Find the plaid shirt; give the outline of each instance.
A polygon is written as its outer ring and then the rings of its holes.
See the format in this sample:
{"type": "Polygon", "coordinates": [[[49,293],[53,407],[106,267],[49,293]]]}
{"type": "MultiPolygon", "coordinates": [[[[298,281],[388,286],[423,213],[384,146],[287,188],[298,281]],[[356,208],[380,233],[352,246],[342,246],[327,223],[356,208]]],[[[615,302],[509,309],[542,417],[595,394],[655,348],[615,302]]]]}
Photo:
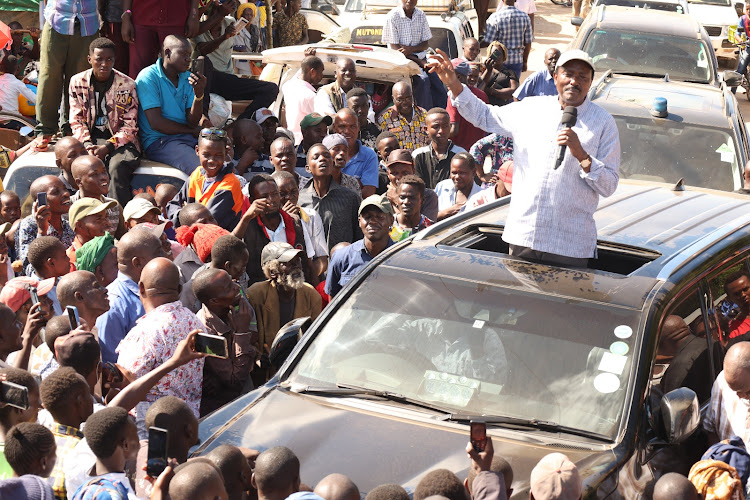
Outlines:
{"type": "Polygon", "coordinates": [[[505,6],[488,17],[486,24],[486,29],[484,37],[484,41],[488,43],[497,40],[504,44],[508,52],[508,58],[505,64],[518,64],[523,63],[523,54],[525,45],[532,43],[532,33],[530,20],[529,16],[525,13],[512,6],[505,6]]]}
{"type": "MultiPolygon", "coordinates": [[[[138,103],[135,80],[114,69],[114,80],[104,98],[108,121],[108,129],[112,136],[108,141],[113,143],[116,149],[131,142],[137,147],[139,146],[137,136],[138,130],[137,125],[138,103]]],[[[74,75],[71,79],[69,88],[70,116],[70,123],[74,137],[82,143],[91,143],[91,130],[94,126],[97,112],[94,86],[92,82],[92,69],[74,75]]]]}
{"type": "Polygon", "coordinates": [[[48,479],[48,483],[52,488],[56,498],[60,500],[67,500],[67,494],[65,486],[64,466],[66,458],[84,436],[82,432],[76,428],[56,423],[52,423],[49,427],[53,434],[57,445],[57,459],[52,472],[48,479]]]}
{"type": "MultiPolygon", "coordinates": [[[[402,6],[393,9],[388,13],[382,33],[381,40],[382,44],[396,44],[406,46],[415,46],[432,38],[432,34],[428,22],[424,13],[421,9],[415,7],[414,11],[411,18],[407,17],[402,6]]],[[[420,57],[425,53],[423,52],[414,54],[420,57]]]]}
{"type": "Polygon", "coordinates": [[[750,401],[739,398],[736,392],[729,387],[722,371],[718,376],[712,388],[710,404],[706,410],[703,420],[703,427],[708,432],[715,433],[720,440],[728,439],[735,435],[741,437],[748,447],[750,440],[750,401]]]}
{"type": "Polygon", "coordinates": [[[75,31],[75,23],[77,19],[80,24],[80,36],[89,36],[97,34],[100,27],[100,20],[96,0],[49,0],[46,4],[44,12],[44,16],[46,20],[54,30],[63,35],[73,35],[75,31]]]}
{"type": "Polygon", "coordinates": [[[399,141],[400,148],[412,151],[416,149],[429,144],[430,140],[427,134],[426,119],[426,111],[422,108],[415,105],[412,120],[408,121],[402,116],[399,113],[395,106],[392,106],[381,113],[377,121],[381,130],[385,131],[389,131],[395,134],[399,141]]]}

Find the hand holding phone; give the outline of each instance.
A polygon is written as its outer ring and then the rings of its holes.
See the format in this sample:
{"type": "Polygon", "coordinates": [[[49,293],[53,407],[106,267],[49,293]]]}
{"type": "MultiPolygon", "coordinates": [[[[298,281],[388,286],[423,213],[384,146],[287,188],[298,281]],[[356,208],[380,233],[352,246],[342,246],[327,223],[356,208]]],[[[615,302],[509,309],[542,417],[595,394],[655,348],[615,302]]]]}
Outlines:
{"type": "Polygon", "coordinates": [[[470,441],[474,451],[478,452],[482,452],[485,450],[487,438],[486,435],[486,422],[470,421],[470,441]]]}
{"type": "Polygon", "coordinates": [[[39,299],[37,291],[37,288],[29,285],[28,290],[30,294],[32,305],[39,303],[39,299]]]}
{"type": "Polygon", "coordinates": [[[228,358],[228,346],[226,338],[222,336],[208,334],[201,332],[196,335],[194,348],[195,352],[204,353],[209,356],[226,359],[228,358]]]}
{"type": "Polygon", "coordinates": [[[203,56],[199,56],[198,58],[192,60],[190,71],[196,74],[203,75],[204,73],[205,60],[203,56]]]}
{"type": "Polygon", "coordinates": [[[37,206],[39,207],[47,205],[47,193],[45,192],[40,192],[38,193],[37,194],[37,206]]]}
{"type": "Polygon", "coordinates": [[[157,478],[163,472],[167,465],[168,459],[167,455],[168,445],[168,431],[162,428],[154,427],[149,427],[147,463],[146,468],[147,475],[153,478],[157,478]]]}

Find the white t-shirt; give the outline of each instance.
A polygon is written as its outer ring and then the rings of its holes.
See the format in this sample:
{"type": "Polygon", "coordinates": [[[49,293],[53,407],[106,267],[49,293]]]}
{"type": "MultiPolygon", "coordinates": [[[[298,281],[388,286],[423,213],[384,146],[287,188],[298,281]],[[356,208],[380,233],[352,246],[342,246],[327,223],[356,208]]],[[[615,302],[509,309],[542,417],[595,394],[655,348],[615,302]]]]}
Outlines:
{"type": "Polygon", "coordinates": [[[294,133],[296,146],[302,142],[302,135],[300,125],[301,120],[307,115],[314,111],[314,102],[316,94],[316,90],[312,85],[301,78],[301,69],[287,82],[282,87],[282,91],[286,107],[286,120],[287,128],[294,133]]]}
{"type": "Polygon", "coordinates": [[[34,105],[36,102],[36,94],[31,90],[20,80],[13,75],[8,73],[4,73],[0,75],[0,106],[2,106],[2,111],[7,112],[19,113],[19,105],[18,100],[19,94],[22,95],[34,105]]]}

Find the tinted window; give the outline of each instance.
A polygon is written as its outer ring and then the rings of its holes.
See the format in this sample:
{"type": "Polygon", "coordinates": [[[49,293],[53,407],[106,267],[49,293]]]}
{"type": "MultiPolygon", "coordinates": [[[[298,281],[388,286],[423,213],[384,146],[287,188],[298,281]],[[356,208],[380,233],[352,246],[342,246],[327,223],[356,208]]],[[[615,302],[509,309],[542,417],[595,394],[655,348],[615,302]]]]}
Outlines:
{"type": "Polygon", "coordinates": [[[668,73],[671,80],[690,81],[704,83],[711,81],[713,72],[709,58],[709,49],[700,38],[685,38],[667,35],[616,30],[594,29],[588,37],[583,49],[591,55],[597,72],[610,69],[618,73],[662,77],[668,73]]]}
{"type": "Polygon", "coordinates": [[[684,13],[683,5],[665,2],[655,2],[640,0],[601,0],[597,5],[611,5],[629,7],[675,12],[682,14],[684,13]]]}

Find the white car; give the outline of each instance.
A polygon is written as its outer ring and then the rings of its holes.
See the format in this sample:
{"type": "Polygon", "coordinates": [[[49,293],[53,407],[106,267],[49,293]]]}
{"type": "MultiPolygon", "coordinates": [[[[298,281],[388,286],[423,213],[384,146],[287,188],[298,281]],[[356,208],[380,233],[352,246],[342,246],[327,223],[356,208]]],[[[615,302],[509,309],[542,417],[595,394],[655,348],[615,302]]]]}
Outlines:
{"type": "MultiPolygon", "coordinates": [[[[729,40],[729,27],[736,27],[739,21],[738,8],[731,0],[689,0],[689,13],[700,22],[710,37],[717,58],[735,60],[739,50],[729,40]]],[[[745,4],[738,4],[741,12],[745,4]]]]}
{"type": "MultiPolygon", "coordinates": [[[[297,73],[305,56],[304,52],[307,47],[315,47],[317,56],[324,62],[324,78],[320,85],[333,81],[336,64],[339,58],[350,58],[356,61],[358,82],[364,85],[371,96],[375,86],[383,84],[387,86],[401,80],[407,80],[421,71],[418,65],[397,51],[381,47],[345,44],[320,43],[304,46],[293,46],[270,49],[263,52],[264,69],[259,79],[276,83],[280,88],[297,73]]],[[[284,96],[281,90],[271,110],[281,118],[283,127],[284,112],[283,114],[284,96]]]]}

